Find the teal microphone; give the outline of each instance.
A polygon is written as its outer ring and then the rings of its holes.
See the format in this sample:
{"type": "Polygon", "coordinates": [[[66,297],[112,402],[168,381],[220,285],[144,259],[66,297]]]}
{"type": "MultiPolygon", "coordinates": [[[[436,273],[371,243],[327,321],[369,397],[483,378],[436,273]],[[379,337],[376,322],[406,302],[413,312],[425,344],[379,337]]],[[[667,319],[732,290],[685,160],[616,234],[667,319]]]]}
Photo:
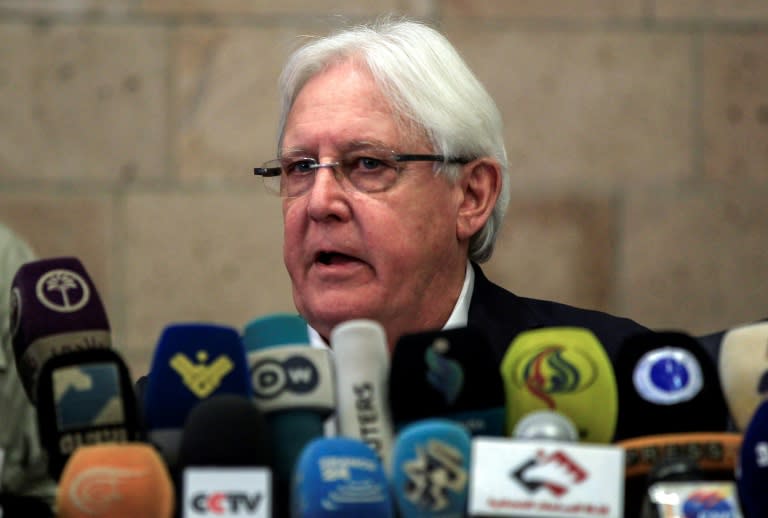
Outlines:
{"type": "Polygon", "coordinates": [[[299,315],[278,313],[260,317],[251,321],[245,326],[242,341],[246,351],[255,404],[264,417],[268,442],[272,447],[273,468],[277,505],[287,505],[288,493],[294,465],[305,446],[313,439],[324,436],[324,423],[334,410],[335,405],[333,372],[330,349],[310,347],[307,324],[299,315]]]}

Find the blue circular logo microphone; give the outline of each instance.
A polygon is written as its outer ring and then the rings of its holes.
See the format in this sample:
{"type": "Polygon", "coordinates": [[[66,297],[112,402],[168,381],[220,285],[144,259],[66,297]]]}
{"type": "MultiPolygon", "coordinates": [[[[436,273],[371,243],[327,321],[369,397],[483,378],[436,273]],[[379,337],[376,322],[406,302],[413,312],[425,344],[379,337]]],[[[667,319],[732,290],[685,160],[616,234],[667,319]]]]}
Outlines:
{"type": "Polygon", "coordinates": [[[685,349],[676,347],[662,347],[645,353],[638,362],[633,373],[633,380],[636,391],[647,401],[661,405],[671,405],[689,401],[699,393],[703,385],[703,377],[700,364],[691,352],[685,349]]]}

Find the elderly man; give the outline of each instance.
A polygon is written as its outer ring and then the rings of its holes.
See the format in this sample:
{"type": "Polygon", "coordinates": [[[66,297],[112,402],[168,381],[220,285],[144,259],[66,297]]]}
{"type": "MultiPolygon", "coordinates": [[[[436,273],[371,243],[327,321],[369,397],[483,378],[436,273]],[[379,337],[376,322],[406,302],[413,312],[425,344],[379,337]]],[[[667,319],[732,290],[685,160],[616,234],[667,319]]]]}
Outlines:
{"type": "Polygon", "coordinates": [[[272,191],[283,197],[284,261],[291,278],[295,306],[310,325],[316,342],[327,342],[332,329],[341,322],[356,318],[376,319],[385,329],[391,349],[403,334],[469,324],[485,330],[500,360],[513,338],[523,331],[537,327],[570,325],[589,328],[598,336],[612,359],[624,337],[646,329],[633,321],[552,302],[519,297],[488,281],[478,264],[489,258],[509,200],[510,182],[500,114],[493,100],[447,40],[431,28],[412,21],[386,20],[311,41],[292,55],[281,75],[282,109],[277,158],[254,170],[272,191]]]}

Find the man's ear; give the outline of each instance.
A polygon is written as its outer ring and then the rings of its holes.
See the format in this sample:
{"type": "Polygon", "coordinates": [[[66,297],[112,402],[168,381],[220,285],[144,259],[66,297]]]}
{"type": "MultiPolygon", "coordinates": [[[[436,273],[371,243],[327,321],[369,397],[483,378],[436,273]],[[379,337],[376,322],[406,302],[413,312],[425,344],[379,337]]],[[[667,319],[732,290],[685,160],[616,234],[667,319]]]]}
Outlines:
{"type": "Polygon", "coordinates": [[[501,191],[501,166],[497,161],[487,157],[477,159],[465,165],[458,182],[461,189],[462,199],[458,209],[457,218],[457,237],[461,240],[467,240],[481,229],[490,216],[501,191]]]}

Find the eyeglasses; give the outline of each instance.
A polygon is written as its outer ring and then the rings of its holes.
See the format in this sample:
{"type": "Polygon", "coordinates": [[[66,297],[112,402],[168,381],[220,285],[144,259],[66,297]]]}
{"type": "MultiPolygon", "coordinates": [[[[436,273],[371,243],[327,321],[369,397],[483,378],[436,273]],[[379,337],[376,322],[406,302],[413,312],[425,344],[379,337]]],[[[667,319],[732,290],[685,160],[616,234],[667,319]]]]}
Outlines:
{"type": "Polygon", "coordinates": [[[338,161],[323,163],[312,157],[290,155],[269,161],[254,169],[254,174],[261,176],[268,191],[286,198],[300,197],[312,188],[317,170],[323,168],[331,168],[336,178],[341,182],[343,177],[353,189],[363,193],[376,193],[388,190],[397,182],[404,167],[401,163],[421,161],[454,164],[467,164],[471,159],[429,154],[398,154],[386,149],[373,149],[367,148],[346,153],[338,161]]]}

